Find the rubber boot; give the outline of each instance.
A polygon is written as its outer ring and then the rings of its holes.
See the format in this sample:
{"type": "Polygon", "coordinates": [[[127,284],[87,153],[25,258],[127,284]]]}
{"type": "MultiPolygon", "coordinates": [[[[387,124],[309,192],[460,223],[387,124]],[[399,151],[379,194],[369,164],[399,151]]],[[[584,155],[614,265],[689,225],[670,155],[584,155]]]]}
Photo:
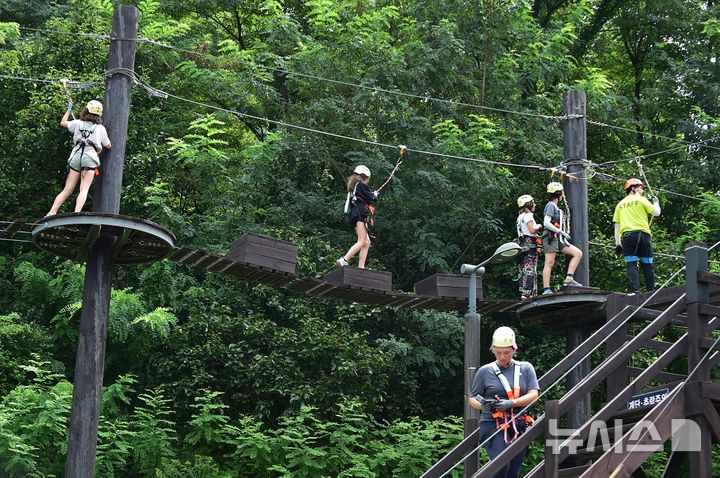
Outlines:
{"type": "Polygon", "coordinates": [[[641,262],[640,265],[646,282],[647,290],[652,292],[655,288],[655,279],[654,268],[652,263],[647,263],[641,262]]]}
{"type": "Polygon", "coordinates": [[[640,293],[640,283],[639,272],[637,262],[627,262],[626,265],[629,281],[630,281],[631,291],[632,292],[637,294],[640,293]]]}

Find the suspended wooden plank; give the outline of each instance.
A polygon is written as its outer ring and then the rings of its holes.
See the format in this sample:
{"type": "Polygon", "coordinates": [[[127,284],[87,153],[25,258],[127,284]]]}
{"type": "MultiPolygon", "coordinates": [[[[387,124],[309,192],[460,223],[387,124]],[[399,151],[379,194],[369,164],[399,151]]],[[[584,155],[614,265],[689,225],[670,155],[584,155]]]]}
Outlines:
{"type": "Polygon", "coordinates": [[[27,220],[23,218],[17,218],[6,227],[5,232],[7,234],[11,236],[16,232],[24,225],[27,223],[27,220]]]}
{"type": "Polygon", "coordinates": [[[179,262],[185,265],[192,266],[201,258],[205,256],[206,254],[203,250],[196,249],[189,254],[178,261],[179,262]]]}
{"type": "MultiPolygon", "coordinates": [[[[435,274],[415,283],[415,291],[418,295],[422,295],[436,297],[459,298],[468,298],[470,277],[466,275],[446,274],[435,274]]],[[[476,289],[477,299],[481,300],[483,296],[482,280],[478,276],[476,289]]]]}
{"type": "Polygon", "coordinates": [[[234,262],[224,257],[215,263],[207,267],[207,270],[211,272],[224,273],[226,269],[234,265],[234,262]]]}
{"type": "Polygon", "coordinates": [[[229,253],[226,257],[232,260],[268,268],[270,269],[294,274],[297,260],[297,256],[298,246],[290,242],[281,240],[274,238],[253,234],[247,234],[231,244],[229,253]]]}
{"type": "Polygon", "coordinates": [[[195,249],[188,246],[182,246],[182,247],[175,249],[167,258],[170,260],[178,262],[183,258],[192,253],[195,249]]]}
{"type": "Polygon", "coordinates": [[[346,266],[343,266],[325,275],[322,279],[325,281],[340,285],[354,286],[368,290],[375,290],[389,292],[392,290],[392,276],[389,272],[364,269],[346,266]]]}
{"type": "Polygon", "coordinates": [[[316,286],[321,282],[315,278],[305,277],[303,278],[295,279],[286,286],[289,290],[297,292],[306,292],[316,286]]]}
{"type": "Polygon", "coordinates": [[[207,253],[204,257],[197,261],[193,266],[199,268],[207,270],[212,266],[217,263],[221,261],[225,260],[225,258],[215,253],[207,253]]]}

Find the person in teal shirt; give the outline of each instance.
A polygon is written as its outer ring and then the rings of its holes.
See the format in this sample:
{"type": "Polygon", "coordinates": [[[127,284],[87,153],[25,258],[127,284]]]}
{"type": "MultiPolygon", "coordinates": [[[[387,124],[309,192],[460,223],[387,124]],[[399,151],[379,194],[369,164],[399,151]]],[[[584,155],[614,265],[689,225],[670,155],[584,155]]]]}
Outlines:
{"type": "Polygon", "coordinates": [[[660,206],[657,197],[653,198],[652,204],[644,195],[644,185],[638,178],[630,178],[625,183],[626,197],[617,204],[613,216],[616,251],[618,255],[624,255],[632,295],[640,293],[640,280],[638,266],[639,261],[645,279],[647,290],[652,291],[655,287],[655,278],[653,262],[653,255],[649,216],[660,216],[660,206]]]}

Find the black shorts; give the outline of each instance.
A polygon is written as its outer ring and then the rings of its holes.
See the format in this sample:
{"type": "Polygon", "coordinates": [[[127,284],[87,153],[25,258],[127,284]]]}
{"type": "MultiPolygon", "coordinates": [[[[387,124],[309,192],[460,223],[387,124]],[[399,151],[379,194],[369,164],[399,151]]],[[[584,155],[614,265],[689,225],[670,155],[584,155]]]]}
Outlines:
{"type": "Polygon", "coordinates": [[[348,218],[349,222],[354,228],[358,222],[363,222],[367,223],[368,218],[370,213],[366,208],[364,211],[359,207],[352,207],[348,214],[348,218]]]}
{"type": "Polygon", "coordinates": [[[621,240],[622,247],[624,256],[628,257],[647,258],[653,257],[652,243],[650,234],[640,231],[632,231],[623,233],[621,240]]]}

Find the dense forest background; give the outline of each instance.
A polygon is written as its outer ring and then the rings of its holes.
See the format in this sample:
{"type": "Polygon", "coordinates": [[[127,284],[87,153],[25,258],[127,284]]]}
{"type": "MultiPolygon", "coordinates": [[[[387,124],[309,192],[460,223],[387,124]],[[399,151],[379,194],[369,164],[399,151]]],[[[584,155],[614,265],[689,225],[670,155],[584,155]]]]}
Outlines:
{"type": "MultiPolygon", "coordinates": [[[[396,145],[495,163],[410,153],[381,199],[368,266],[392,272],[395,288],[409,290],[421,278],[488,257],[497,245],[514,237],[515,198],[529,192],[542,204],[550,170],[562,162],[561,98],[569,88],[587,93],[592,286],[624,291],[625,269],[612,252],[612,214],[625,178],[638,175],[638,157],[664,211],[653,223],[660,284],[683,264],[676,257],[689,240],[720,240],[720,117],[719,8],[715,1],[681,0],[150,0],[137,2],[141,15],[121,212],[165,225],[185,244],[225,254],[232,241],[249,232],[266,234],[300,244],[298,275],[322,276],[355,239],[342,212],[345,179],[359,162],[370,166],[375,186],[384,180],[398,157],[396,145]],[[286,126],[293,125],[343,136],[330,136],[286,126]],[[172,94],[161,98],[152,88],[172,94]]],[[[165,261],[114,269],[97,477],[416,477],[462,437],[463,322],[457,313],[387,309],[323,300],[241,282],[165,261]]],[[[58,126],[68,98],[58,79],[68,78],[87,87],[71,90],[77,110],[89,99],[103,99],[113,2],[100,0],[3,0],[0,11],[0,220],[43,217],[63,183],[71,136],[58,126]]],[[[0,251],[0,477],[63,477],[63,472],[84,266],[44,254],[27,243],[3,241],[0,251]]],[[[500,323],[518,330],[522,359],[532,360],[541,375],[562,357],[563,330],[520,327],[512,317],[483,317],[484,338],[500,323]]],[[[487,297],[517,297],[514,264],[489,269],[484,286],[487,297]]],[[[661,470],[664,456],[657,453],[647,472],[661,470]]],[[[543,453],[533,448],[528,466],[543,453]]]]}

